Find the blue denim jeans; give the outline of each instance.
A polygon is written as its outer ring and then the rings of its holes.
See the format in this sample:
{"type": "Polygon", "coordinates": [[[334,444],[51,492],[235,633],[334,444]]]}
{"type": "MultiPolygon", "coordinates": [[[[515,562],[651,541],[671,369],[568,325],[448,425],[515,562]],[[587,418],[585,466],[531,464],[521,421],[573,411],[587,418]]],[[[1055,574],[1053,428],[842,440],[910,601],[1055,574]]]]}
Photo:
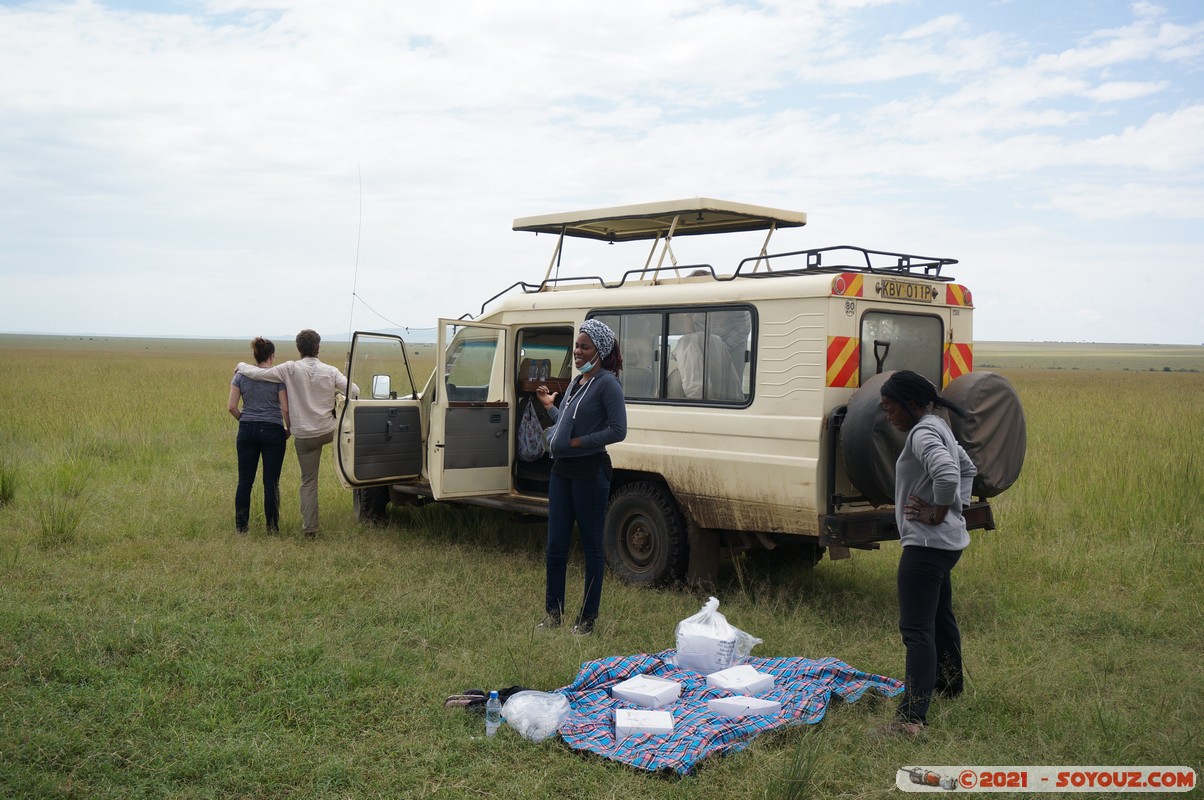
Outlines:
{"type": "Polygon", "coordinates": [[[259,462],[263,460],[264,511],[266,527],[270,530],[278,529],[279,519],[279,481],[286,449],[287,436],[284,427],[277,423],[255,422],[240,422],[236,442],[236,449],[238,461],[238,480],[235,498],[236,529],[244,532],[248,527],[252,489],[254,485],[259,462]]]}
{"type": "Polygon", "coordinates": [[[574,480],[553,474],[549,481],[549,515],[546,554],[546,589],[545,612],[563,615],[565,601],[567,561],[574,521],[579,529],[585,564],[585,580],[583,604],[578,619],[596,619],[599,611],[605,565],[603,535],[605,515],[609,496],[610,482],[604,470],[600,469],[594,480],[574,480]]]}
{"type": "Polygon", "coordinates": [[[899,628],[906,650],[906,688],[896,714],[899,719],[908,722],[926,723],[926,716],[934,691],[946,696],[957,696],[963,689],[963,678],[960,634],[952,606],[951,572],[962,552],[907,545],[903,550],[898,569],[899,628]]]}

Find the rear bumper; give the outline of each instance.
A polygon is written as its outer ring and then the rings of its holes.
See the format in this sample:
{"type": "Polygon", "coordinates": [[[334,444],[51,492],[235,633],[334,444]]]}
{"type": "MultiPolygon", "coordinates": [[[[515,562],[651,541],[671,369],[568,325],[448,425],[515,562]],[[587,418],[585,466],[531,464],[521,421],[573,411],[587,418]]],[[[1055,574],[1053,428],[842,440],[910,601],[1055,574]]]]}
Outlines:
{"type": "MultiPolygon", "coordinates": [[[[888,510],[820,515],[819,520],[820,525],[819,542],[824,546],[871,548],[881,541],[897,540],[899,536],[893,508],[888,510]]],[[[968,530],[994,530],[995,526],[992,509],[988,501],[978,501],[967,507],[964,514],[968,530]]]]}

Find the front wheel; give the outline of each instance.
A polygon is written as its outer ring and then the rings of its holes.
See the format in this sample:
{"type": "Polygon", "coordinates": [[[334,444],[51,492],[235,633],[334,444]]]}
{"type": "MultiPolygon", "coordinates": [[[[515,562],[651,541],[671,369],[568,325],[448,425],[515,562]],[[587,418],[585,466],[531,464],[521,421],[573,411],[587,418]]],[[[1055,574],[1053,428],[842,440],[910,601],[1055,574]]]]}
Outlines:
{"type": "Polygon", "coordinates": [[[688,540],[686,523],[667,489],[655,483],[639,482],[620,486],[611,497],[605,520],[604,537],[607,561],[613,573],[625,583],[640,585],[658,585],[675,581],[684,576],[688,562],[688,540]]]}
{"type": "Polygon", "coordinates": [[[389,488],[385,487],[372,487],[353,490],[353,508],[355,517],[358,522],[365,524],[381,524],[386,520],[389,497],[389,488]]]}

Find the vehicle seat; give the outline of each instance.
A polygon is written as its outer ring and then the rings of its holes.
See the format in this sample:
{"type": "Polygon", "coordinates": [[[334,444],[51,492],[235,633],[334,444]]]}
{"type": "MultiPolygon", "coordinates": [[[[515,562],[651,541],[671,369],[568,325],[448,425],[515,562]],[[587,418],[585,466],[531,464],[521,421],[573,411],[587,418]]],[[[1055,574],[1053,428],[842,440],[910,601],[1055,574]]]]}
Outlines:
{"type": "Polygon", "coordinates": [[[685,398],[685,394],[680,372],[674,363],[671,370],[668,375],[666,388],[668,398],[677,399],[681,399],[685,398]]]}
{"type": "Polygon", "coordinates": [[[655,380],[651,367],[635,367],[629,370],[625,368],[622,372],[622,381],[625,397],[646,398],[654,396],[655,380]]]}

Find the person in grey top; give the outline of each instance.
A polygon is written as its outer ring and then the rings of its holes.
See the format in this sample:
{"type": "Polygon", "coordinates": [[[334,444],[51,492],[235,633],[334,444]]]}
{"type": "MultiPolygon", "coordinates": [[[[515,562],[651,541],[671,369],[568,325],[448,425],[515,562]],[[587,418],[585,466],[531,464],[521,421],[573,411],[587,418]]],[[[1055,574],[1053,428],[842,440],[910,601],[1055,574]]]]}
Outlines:
{"type": "MultiPolygon", "coordinates": [[[[248,532],[251,496],[259,463],[262,458],[265,524],[269,533],[279,532],[279,480],[285,455],[289,421],[288,395],[283,382],[258,382],[236,373],[231,382],[227,409],[239,423],[236,447],[238,462],[238,479],[235,497],[236,532],[244,535],[248,532]]],[[[266,368],[273,366],[276,346],[269,340],[258,336],[251,344],[253,355],[259,367],[266,368]]]]}
{"type": "Polygon", "coordinates": [[[973,480],[978,471],[947,425],[933,410],[939,405],[962,417],[965,412],[944,398],[929,380],[911,371],[897,371],[881,386],[881,402],[889,423],[908,435],[896,464],[895,508],[896,521],[903,550],[898,569],[899,627],[906,651],[905,691],[893,721],[879,729],[882,733],[916,736],[922,731],[933,692],[952,698],[963,691],[961,636],[952,607],[951,572],[970,540],[963,512],[970,502],[973,480]]]}

